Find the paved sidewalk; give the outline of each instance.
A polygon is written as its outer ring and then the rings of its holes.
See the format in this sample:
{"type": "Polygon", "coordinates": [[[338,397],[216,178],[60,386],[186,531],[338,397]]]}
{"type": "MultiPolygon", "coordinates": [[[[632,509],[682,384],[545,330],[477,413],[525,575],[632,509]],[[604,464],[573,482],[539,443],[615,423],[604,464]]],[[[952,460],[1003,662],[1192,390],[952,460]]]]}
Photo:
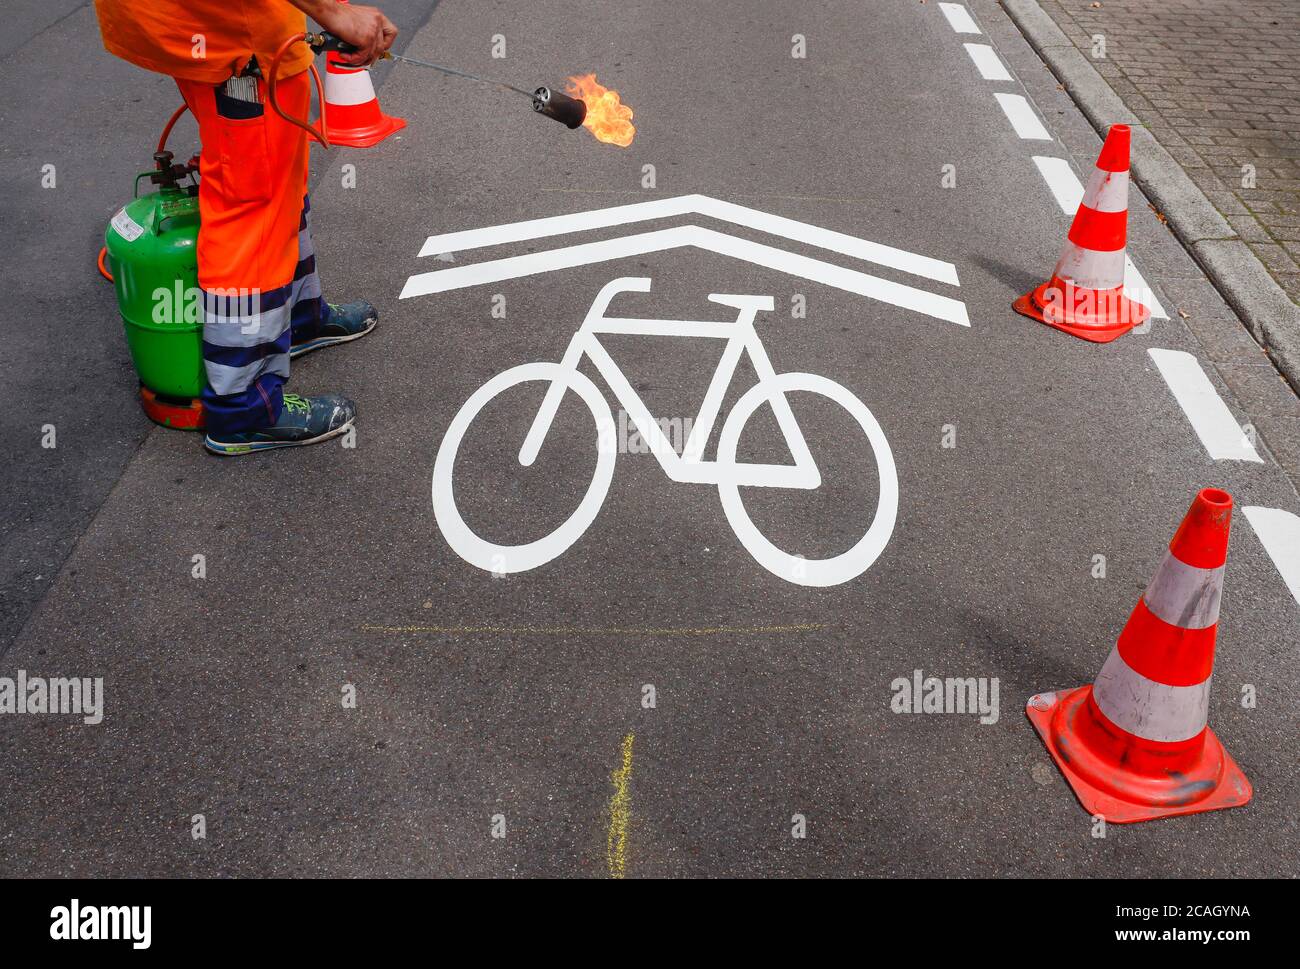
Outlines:
{"type": "Polygon", "coordinates": [[[1293,300],[1300,303],[1300,66],[1300,0],[1161,0],[1040,0],[1040,5],[1194,181],[1293,300]],[[1104,57],[1095,45],[1104,38],[1104,57]]]}

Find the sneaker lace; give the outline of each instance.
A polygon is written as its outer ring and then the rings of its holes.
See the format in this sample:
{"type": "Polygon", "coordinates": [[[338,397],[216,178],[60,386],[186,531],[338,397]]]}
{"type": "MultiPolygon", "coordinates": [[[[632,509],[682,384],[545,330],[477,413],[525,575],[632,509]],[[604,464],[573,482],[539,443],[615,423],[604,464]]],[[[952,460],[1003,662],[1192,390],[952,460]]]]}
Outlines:
{"type": "Polygon", "coordinates": [[[310,413],[310,403],[306,399],[299,395],[286,393],[283,396],[284,407],[292,413],[310,413]]]}

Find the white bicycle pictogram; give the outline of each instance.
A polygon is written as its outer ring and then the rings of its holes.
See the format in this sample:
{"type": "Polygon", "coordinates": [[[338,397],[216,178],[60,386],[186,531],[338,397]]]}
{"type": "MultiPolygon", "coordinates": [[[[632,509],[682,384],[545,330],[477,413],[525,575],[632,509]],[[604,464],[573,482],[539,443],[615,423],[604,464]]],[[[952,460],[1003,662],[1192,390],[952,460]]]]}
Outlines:
{"type": "Polygon", "coordinates": [[[612,280],[601,289],[560,363],[536,362],[516,366],[491,378],[463,404],[448,428],[436,456],[432,484],[433,508],[441,531],[453,550],[473,565],[496,574],[523,572],[550,562],[571,547],[594,521],[611,485],[617,452],[611,407],[594,383],[577,369],[584,355],[590,359],[667,475],[674,482],[717,485],[725,517],[743,545],[761,566],[787,581],[806,586],[831,586],[850,580],[867,570],[887,546],[895,523],[898,501],[897,471],[886,436],[869,409],[849,389],[823,376],[798,372],[776,373],[753,323],[758,313],[775,309],[772,296],[711,294],[708,300],[738,310],[735,322],[693,321],[607,317],[605,313],[615,294],[651,291],[651,278],[625,277],[612,280]],[[598,453],[594,475],[577,509],[554,532],[521,545],[499,545],[480,538],[464,522],[453,497],[453,476],[457,452],[469,426],[488,402],[515,385],[536,380],[550,385],[517,456],[521,466],[534,464],[566,391],[572,390],[584,401],[596,424],[598,453]],[[862,429],[872,450],[878,474],[877,505],[867,532],[846,552],[824,559],[809,559],[784,552],[762,535],[744,508],[740,487],[817,489],[822,478],[785,395],[796,390],[818,394],[843,407],[862,429]],[[598,339],[599,333],[724,339],[724,350],[682,452],[678,454],[643,401],[598,339]],[[769,403],[795,463],[787,465],[737,462],[737,446],[748,418],[765,402],[769,403]],[[715,460],[704,460],[704,450],[742,353],[747,353],[759,381],[737,400],[723,423],[715,460]]]}

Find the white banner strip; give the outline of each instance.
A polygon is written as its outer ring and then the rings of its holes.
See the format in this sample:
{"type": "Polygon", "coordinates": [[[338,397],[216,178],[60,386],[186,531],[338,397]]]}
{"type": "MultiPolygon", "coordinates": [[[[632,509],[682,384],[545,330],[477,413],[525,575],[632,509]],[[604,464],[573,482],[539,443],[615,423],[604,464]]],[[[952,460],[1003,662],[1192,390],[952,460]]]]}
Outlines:
{"type": "Polygon", "coordinates": [[[783,250],[697,226],[686,225],[454,268],[414,275],[408,278],[400,297],[407,298],[596,263],[688,246],[694,246],[889,303],[963,326],[970,325],[964,302],[783,250]]]}
{"type": "Polygon", "coordinates": [[[701,195],[688,195],[437,235],[428,237],[418,255],[422,257],[619,226],[645,221],[691,215],[700,215],[789,239],[952,285],[959,285],[956,267],[950,263],[754,209],[701,195]]]}

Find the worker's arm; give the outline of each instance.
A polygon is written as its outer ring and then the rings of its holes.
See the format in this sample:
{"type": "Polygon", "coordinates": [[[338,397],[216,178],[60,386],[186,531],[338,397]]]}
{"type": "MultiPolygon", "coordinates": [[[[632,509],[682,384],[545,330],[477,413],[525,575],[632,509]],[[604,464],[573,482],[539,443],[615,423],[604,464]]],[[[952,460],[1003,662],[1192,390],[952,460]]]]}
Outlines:
{"type": "Polygon", "coordinates": [[[328,32],[358,48],[357,52],[340,58],[344,64],[368,66],[389,48],[397,34],[397,29],[379,9],[374,7],[339,3],[335,0],[287,0],[294,6],[309,16],[328,32]]]}

